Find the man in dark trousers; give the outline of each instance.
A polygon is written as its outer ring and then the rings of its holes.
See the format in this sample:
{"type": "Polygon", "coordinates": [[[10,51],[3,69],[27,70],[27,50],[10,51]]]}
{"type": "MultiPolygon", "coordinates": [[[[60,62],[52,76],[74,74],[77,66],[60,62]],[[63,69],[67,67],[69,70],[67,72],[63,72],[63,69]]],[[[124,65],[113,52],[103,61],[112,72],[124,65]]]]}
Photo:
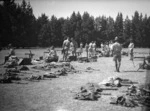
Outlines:
{"type": "Polygon", "coordinates": [[[118,37],[115,37],[115,42],[112,47],[113,57],[113,59],[115,62],[116,71],[119,72],[120,72],[121,60],[121,55],[122,47],[120,43],[118,41],[118,37]]]}

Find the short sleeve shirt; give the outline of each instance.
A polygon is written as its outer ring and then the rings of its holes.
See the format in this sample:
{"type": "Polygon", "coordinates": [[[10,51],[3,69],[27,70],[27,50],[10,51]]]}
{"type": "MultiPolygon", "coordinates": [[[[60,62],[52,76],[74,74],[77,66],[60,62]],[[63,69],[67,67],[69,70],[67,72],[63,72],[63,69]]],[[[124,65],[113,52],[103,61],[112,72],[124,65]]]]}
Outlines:
{"type": "Polygon", "coordinates": [[[117,42],[115,42],[112,47],[113,53],[115,55],[121,55],[121,52],[122,48],[121,44],[120,44],[117,42]]]}
{"type": "Polygon", "coordinates": [[[63,48],[65,49],[69,49],[70,45],[70,42],[67,40],[66,39],[63,43],[63,48]]]}
{"type": "Polygon", "coordinates": [[[130,43],[128,47],[129,49],[130,50],[134,48],[134,43],[130,43]]]}

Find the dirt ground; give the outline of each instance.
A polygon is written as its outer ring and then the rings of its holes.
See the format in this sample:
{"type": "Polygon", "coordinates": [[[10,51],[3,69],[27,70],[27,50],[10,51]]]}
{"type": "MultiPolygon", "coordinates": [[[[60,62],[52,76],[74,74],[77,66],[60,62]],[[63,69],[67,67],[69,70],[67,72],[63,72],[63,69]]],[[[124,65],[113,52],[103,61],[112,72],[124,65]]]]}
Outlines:
{"type": "MultiPolygon", "coordinates": [[[[148,76],[149,72],[141,69],[138,72],[137,70],[139,66],[138,64],[143,62],[141,60],[137,59],[134,60],[135,68],[133,64],[129,59],[130,58],[126,56],[122,56],[122,62],[121,66],[120,71],[119,73],[114,71],[115,70],[114,63],[112,59],[112,57],[99,57],[97,62],[82,63],[76,62],[78,61],[71,62],[75,69],[80,71],[78,73],[70,74],[66,76],[60,76],[59,78],[55,78],[50,80],[42,80],[39,82],[30,82],[27,84],[18,84],[14,83],[10,84],[0,84],[0,111],[144,111],[145,107],[137,106],[139,107],[131,108],[124,107],[117,105],[113,105],[109,103],[110,101],[109,102],[110,97],[114,95],[121,94],[123,90],[127,90],[127,87],[123,87],[119,89],[121,90],[115,91],[110,91],[111,95],[104,95],[96,101],[89,101],[77,100],[73,99],[73,95],[76,90],[87,83],[90,82],[98,83],[107,78],[113,76],[117,76],[125,79],[129,79],[136,82],[141,83],[145,83],[146,80],[148,76]],[[85,71],[87,67],[91,67],[92,68],[96,70],[89,72],[85,71]]],[[[35,54],[34,58],[39,58],[37,57],[43,56],[43,52],[47,49],[35,49],[31,51],[35,54]]],[[[19,57],[25,57],[24,53],[30,51],[27,49],[17,49],[15,54],[19,57]]],[[[4,56],[8,53],[8,50],[3,50],[0,52],[0,56],[1,64],[3,61],[4,56]]],[[[33,73],[32,74],[36,74],[48,72],[49,71],[33,71],[33,68],[29,71],[33,73]]],[[[147,49],[137,49],[134,51],[142,52],[142,51],[146,52],[150,51],[147,49]]],[[[0,68],[1,73],[2,73],[4,69],[1,65],[0,68]]],[[[59,50],[58,55],[60,55],[60,59],[62,57],[61,53],[59,50]]],[[[140,54],[140,56],[145,56],[142,54],[140,54]]],[[[29,75],[31,74],[31,73],[25,73],[29,75]]],[[[85,56],[85,54],[82,55],[85,56]]]]}

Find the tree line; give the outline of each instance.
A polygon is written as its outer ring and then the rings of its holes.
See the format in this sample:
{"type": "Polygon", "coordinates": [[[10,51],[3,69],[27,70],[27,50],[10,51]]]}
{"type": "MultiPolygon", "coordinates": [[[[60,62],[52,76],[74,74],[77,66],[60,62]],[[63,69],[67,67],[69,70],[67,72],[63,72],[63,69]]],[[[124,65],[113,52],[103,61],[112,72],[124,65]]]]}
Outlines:
{"type": "Polygon", "coordinates": [[[49,20],[49,18],[46,14],[42,14],[37,18],[34,16],[32,7],[31,6],[29,1],[28,3],[24,0],[23,0],[21,4],[16,4],[14,0],[7,0],[0,4],[0,44],[3,48],[4,47],[11,43],[13,46],[18,47],[34,47],[38,46],[43,47],[47,47],[53,45],[57,47],[61,47],[63,41],[66,36],[72,37],[76,40],[78,45],[81,41],[83,44],[88,43],[91,41],[96,41],[97,45],[99,46],[101,42],[104,42],[112,40],[117,36],[119,37],[121,41],[125,48],[128,44],[130,39],[132,38],[134,42],[136,47],[149,47],[150,39],[150,19],[147,15],[143,15],[137,11],[136,10],[131,20],[127,15],[125,19],[123,19],[123,15],[120,11],[114,20],[110,15],[109,17],[103,16],[95,17],[95,18],[87,12],[84,12],[81,16],[80,12],[75,13],[74,11],[70,16],[71,17],[63,18],[64,17],[58,18],[54,15],[52,15],[49,20]]]}

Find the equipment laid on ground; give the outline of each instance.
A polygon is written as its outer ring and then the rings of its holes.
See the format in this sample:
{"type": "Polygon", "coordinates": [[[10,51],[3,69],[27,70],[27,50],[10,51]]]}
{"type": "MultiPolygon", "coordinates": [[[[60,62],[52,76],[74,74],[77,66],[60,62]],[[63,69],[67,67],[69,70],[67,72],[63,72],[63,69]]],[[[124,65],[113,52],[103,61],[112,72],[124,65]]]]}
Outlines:
{"type": "Polygon", "coordinates": [[[30,53],[26,53],[24,54],[30,56],[27,58],[21,58],[18,63],[18,65],[31,65],[32,63],[31,64],[32,59],[35,54],[32,53],[30,49],[29,52],[30,53]]]}
{"type": "Polygon", "coordinates": [[[89,59],[86,57],[79,57],[78,60],[78,62],[82,63],[83,62],[89,62],[89,59]]]}
{"type": "Polygon", "coordinates": [[[77,60],[77,56],[69,56],[68,59],[68,61],[76,61],[77,60]]]}
{"type": "Polygon", "coordinates": [[[139,69],[138,67],[137,71],[140,69],[145,69],[150,70],[150,56],[146,56],[148,57],[144,57],[143,63],[140,63],[139,65],[139,69]]]}
{"type": "Polygon", "coordinates": [[[82,86],[81,87],[79,90],[79,92],[76,92],[74,96],[74,99],[85,100],[90,100],[95,101],[93,100],[98,100],[99,97],[100,99],[101,95],[111,95],[111,93],[102,93],[103,90],[118,90],[115,88],[109,88],[103,87],[103,88],[98,85],[99,84],[93,83],[87,83],[86,85],[82,86]]]}
{"type": "Polygon", "coordinates": [[[24,54],[30,56],[28,57],[32,59],[35,54],[32,53],[30,49],[29,52],[30,53],[26,53],[24,54]]]}
{"type": "Polygon", "coordinates": [[[59,60],[58,56],[54,56],[56,57],[49,57],[45,59],[45,62],[49,63],[52,62],[58,62],[58,58],[59,60]]]}

